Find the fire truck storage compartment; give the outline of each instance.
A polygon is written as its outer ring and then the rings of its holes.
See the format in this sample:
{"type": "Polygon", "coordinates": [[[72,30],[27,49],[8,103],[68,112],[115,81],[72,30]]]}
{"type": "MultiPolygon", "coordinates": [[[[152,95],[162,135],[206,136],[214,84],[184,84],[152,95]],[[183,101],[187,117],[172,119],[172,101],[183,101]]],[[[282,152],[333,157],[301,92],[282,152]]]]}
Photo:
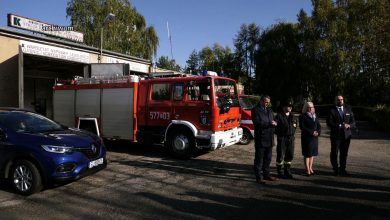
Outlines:
{"type": "MultiPolygon", "coordinates": [[[[110,138],[132,140],[134,139],[133,120],[134,97],[133,99],[134,88],[96,88],[88,89],[54,90],[54,120],[62,124],[72,127],[80,126],[95,125],[82,120],[87,119],[92,119],[96,118],[97,123],[99,127],[98,130],[103,137],[110,138]]],[[[83,128],[87,130],[96,130],[96,127],[83,128]]]]}
{"type": "Polygon", "coordinates": [[[74,127],[75,125],[75,111],[74,113],[75,107],[74,108],[75,98],[75,90],[55,90],[53,94],[53,108],[54,106],[53,116],[54,120],[60,123],[69,127],[74,127]]]}
{"type": "Polygon", "coordinates": [[[102,90],[102,94],[101,99],[102,105],[101,109],[102,113],[101,118],[101,123],[102,127],[101,130],[103,137],[110,137],[120,139],[133,140],[134,135],[133,128],[133,113],[134,103],[133,96],[134,88],[106,88],[102,90]]]}
{"type": "Polygon", "coordinates": [[[100,118],[100,98],[101,94],[100,93],[100,89],[83,89],[81,90],[76,90],[76,117],[83,117],[100,118]]]}

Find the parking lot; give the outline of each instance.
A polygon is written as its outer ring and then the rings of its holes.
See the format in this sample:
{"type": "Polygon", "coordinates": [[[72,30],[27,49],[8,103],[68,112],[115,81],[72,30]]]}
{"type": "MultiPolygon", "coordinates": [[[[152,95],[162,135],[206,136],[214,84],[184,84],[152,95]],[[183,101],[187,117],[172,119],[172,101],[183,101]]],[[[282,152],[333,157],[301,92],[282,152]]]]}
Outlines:
{"type": "MultiPolygon", "coordinates": [[[[349,177],[336,177],[332,175],[329,159],[330,146],[329,133],[322,120],[324,130],[320,139],[319,156],[315,158],[313,167],[317,175],[309,177],[304,176],[303,158],[301,155],[299,134],[297,134],[295,155],[293,167],[294,179],[269,182],[265,185],[255,184],[252,168],[254,153],[253,141],[250,145],[237,145],[207,153],[202,153],[190,160],[177,160],[169,156],[161,146],[142,146],[126,143],[108,143],[108,167],[104,170],[67,185],[53,187],[28,197],[18,196],[2,181],[0,188],[0,215],[2,219],[279,219],[320,219],[389,219],[390,212],[390,135],[376,130],[366,122],[358,122],[359,130],[351,144],[347,170],[353,175],[349,177]]],[[[275,159],[272,160],[272,168],[275,173],[275,159]]]]}

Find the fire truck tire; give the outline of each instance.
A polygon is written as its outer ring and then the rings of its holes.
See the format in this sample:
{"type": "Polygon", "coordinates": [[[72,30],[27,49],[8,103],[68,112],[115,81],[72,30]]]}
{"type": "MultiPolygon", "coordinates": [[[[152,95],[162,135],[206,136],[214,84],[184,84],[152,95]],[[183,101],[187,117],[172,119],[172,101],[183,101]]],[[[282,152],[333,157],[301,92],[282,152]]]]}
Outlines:
{"type": "Polygon", "coordinates": [[[168,138],[167,145],[170,152],[174,157],[181,159],[189,159],[191,156],[192,152],[195,147],[195,140],[193,135],[186,129],[180,128],[182,129],[175,129],[170,132],[168,138]]]}
{"type": "Polygon", "coordinates": [[[244,129],[243,130],[243,135],[239,142],[240,144],[244,145],[248,145],[251,141],[253,139],[251,134],[248,130],[244,129]]]}

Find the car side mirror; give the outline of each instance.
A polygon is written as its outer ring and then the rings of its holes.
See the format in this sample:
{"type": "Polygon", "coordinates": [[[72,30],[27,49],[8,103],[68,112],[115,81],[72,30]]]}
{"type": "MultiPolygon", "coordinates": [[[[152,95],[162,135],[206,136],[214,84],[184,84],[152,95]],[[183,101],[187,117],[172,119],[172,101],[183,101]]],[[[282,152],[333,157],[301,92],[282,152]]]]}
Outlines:
{"type": "Polygon", "coordinates": [[[5,141],[7,139],[7,135],[4,130],[0,128],[0,141],[5,141]]]}

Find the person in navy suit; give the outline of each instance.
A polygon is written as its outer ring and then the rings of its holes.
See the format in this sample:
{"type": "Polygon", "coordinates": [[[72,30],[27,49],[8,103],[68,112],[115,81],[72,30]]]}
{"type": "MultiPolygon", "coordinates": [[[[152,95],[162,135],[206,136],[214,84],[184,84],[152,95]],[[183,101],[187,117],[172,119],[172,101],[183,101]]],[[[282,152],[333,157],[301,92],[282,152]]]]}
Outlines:
{"type": "Polygon", "coordinates": [[[314,156],[318,156],[318,138],[321,132],[321,126],[318,118],[315,112],[314,104],[311,102],[306,102],[303,107],[302,113],[299,117],[299,126],[301,130],[301,140],[302,154],[304,157],[304,163],[306,171],[306,176],[314,175],[313,166],[314,156]]]}
{"type": "Polygon", "coordinates": [[[259,104],[252,108],[252,119],[254,126],[255,153],[254,166],[254,170],[256,178],[256,183],[265,184],[264,180],[274,181],[278,179],[271,176],[270,173],[270,165],[272,158],[272,148],[274,144],[274,129],[277,124],[274,120],[273,113],[272,109],[269,107],[270,103],[270,97],[266,95],[261,97],[259,104]]]}
{"type": "Polygon", "coordinates": [[[330,112],[327,119],[327,126],[330,127],[331,132],[330,134],[331,146],[330,159],[332,167],[333,167],[334,175],[347,176],[351,176],[346,170],[347,157],[350,143],[351,139],[351,128],[355,128],[356,126],[355,120],[352,112],[350,108],[344,105],[344,99],[342,95],[337,95],[335,98],[335,106],[331,107],[330,112]],[[339,164],[338,161],[338,154],[339,156],[339,164]]]}

